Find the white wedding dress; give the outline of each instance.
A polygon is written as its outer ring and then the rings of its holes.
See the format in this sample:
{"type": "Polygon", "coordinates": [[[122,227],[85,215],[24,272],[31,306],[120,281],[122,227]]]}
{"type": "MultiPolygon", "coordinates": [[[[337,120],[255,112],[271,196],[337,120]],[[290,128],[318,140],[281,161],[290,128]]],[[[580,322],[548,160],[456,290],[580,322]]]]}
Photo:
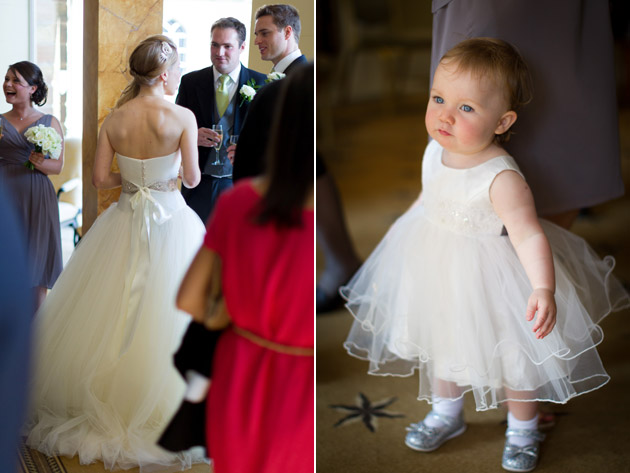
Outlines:
{"type": "Polygon", "coordinates": [[[79,456],[82,464],[101,460],[108,469],[141,467],[141,471],[152,471],[166,465],[187,468],[203,459],[199,452],[174,455],[157,446],[156,442],[182,399],[185,385],[172,363],[172,357],[190,320],[189,316],[175,308],[175,299],[180,281],[202,242],[205,227],[194,211],[187,206],[176,186],[180,161],[179,152],[168,156],[139,160],[117,155],[123,181],[120,199],[102,214],[82,240],[37,315],[35,323],[35,353],[31,411],[27,424],[27,445],[50,455],[79,456]]]}

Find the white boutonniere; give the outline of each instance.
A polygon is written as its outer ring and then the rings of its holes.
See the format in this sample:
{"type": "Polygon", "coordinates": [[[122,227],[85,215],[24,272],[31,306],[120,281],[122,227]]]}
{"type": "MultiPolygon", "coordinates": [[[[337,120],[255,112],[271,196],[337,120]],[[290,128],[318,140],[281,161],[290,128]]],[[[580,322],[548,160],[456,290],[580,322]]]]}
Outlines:
{"type": "Polygon", "coordinates": [[[239,106],[242,106],[244,102],[251,102],[256,94],[257,89],[261,87],[256,83],[253,78],[245,84],[240,88],[239,93],[241,97],[241,102],[239,106]]]}
{"type": "MultiPolygon", "coordinates": [[[[59,159],[62,147],[62,141],[61,137],[55,129],[51,127],[47,127],[42,124],[30,128],[23,134],[29,142],[35,145],[35,152],[42,153],[43,155],[47,155],[52,159],[59,159]]],[[[36,169],[30,161],[26,161],[23,165],[32,170],[36,169]]]]}
{"type": "Polygon", "coordinates": [[[268,74],[265,83],[270,83],[274,81],[282,79],[286,77],[286,74],[279,72],[275,72],[275,71],[268,74]]]}

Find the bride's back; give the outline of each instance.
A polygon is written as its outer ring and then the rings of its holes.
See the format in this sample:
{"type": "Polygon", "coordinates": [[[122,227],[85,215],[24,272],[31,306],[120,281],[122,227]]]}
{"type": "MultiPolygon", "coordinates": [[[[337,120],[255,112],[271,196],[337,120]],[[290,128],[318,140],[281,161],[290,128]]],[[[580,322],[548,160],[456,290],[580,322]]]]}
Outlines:
{"type": "Polygon", "coordinates": [[[108,120],[107,135],[114,150],[118,153],[131,158],[144,159],[168,155],[178,150],[184,128],[179,107],[161,98],[152,96],[138,96],[112,112],[108,120]]]}

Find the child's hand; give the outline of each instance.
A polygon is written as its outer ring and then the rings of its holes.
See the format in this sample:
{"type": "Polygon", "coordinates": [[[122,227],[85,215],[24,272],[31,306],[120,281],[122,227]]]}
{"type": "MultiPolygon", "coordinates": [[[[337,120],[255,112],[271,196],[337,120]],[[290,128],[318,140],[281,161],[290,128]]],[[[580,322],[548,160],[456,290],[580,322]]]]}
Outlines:
{"type": "Polygon", "coordinates": [[[557,310],[553,290],[542,288],[538,288],[534,290],[529,298],[526,315],[526,320],[532,321],[537,311],[538,314],[532,331],[536,334],[536,338],[541,339],[550,333],[555,325],[557,310]]]}

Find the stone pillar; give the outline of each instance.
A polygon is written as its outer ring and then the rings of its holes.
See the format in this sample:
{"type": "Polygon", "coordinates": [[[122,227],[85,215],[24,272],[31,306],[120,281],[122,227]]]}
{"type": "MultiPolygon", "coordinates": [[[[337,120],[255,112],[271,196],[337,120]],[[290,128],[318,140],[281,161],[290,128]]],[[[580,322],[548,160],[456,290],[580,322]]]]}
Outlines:
{"type": "Polygon", "coordinates": [[[301,30],[299,44],[299,48],[309,61],[313,61],[315,48],[314,39],[315,11],[314,4],[314,0],[291,0],[284,2],[274,2],[266,0],[252,0],[252,19],[248,30],[249,46],[249,63],[248,67],[255,70],[266,74],[271,71],[273,64],[269,61],[263,61],[260,57],[258,47],[254,44],[255,40],[254,32],[255,24],[255,12],[262,6],[267,4],[284,3],[290,4],[296,8],[300,14],[301,30]]]}
{"type": "MultiPolygon", "coordinates": [[[[149,35],[162,33],[163,0],[84,0],[84,23],[83,130],[82,152],[83,160],[83,233],[87,232],[98,215],[120,196],[120,188],[111,190],[96,190],[92,184],[92,173],[98,133],[101,125],[130,79],[127,69],[129,56],[137,44],[149,35]]],[[[117,169],[117,162],[112,165],[117,169]]]]}

